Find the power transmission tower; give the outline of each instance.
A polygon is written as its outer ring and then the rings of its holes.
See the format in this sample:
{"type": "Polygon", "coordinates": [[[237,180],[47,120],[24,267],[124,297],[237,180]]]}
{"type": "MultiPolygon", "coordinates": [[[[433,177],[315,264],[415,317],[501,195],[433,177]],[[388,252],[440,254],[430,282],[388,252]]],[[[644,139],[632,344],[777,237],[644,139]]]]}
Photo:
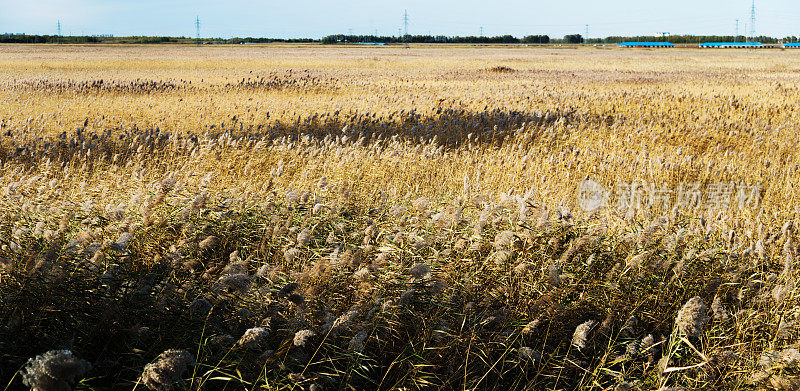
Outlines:
{"type": "Polygon", "coordinates": [[[481,26],[480,29],[480,37],[483,37],[483,26],[481,26]]]}
{"type": "Polygon", "coordinates": [[[61,24],[60,20],[58,20],[57,25],[57,35],[60,37],[62,33],[61,32],[62,28],[61,30],[61,24]]]}
{"type": "Polygon", "coordinates": [[[404,10],[403,18],[404,32],[403,40],[406,44],[407,46],[408,29],[408,25],[409,21],[407,10],[404,10]]]}
{"type": "Polygon", "coordinates": [[[753,0],[752,3],[751,9],[750,24],[750,31],[751,39],[755,40],[755,27],[756,15],[755,0],[753,0]]]}
{"type": "Polygon", "coordinates": [[[739,19],[736,19],[736,24],[735,31],[734,42],[738,42],[739,30],[739,19]]]}
{"type": "Polygon", "coordinates": [[[586,24],[585,27],[585,31],[584,42],[588,44],[589,30],[589,24],[586,24]]]}
{"type": "Polygon", "coordinates": [[[196,44],[199,45],[200,45],[200,25],[199,14],[196,18],[195,22],[196,32],[196,44]]]}

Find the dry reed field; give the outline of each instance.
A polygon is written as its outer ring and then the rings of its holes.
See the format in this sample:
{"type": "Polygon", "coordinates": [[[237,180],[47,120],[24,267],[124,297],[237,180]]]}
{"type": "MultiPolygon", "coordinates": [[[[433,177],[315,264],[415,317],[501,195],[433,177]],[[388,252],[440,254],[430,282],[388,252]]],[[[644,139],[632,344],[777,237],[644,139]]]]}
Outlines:
{"type": "Polygon", "coordinates": [[[255,46],[0,46],[0,383],[8,389],[61,390],[341,390],[492,389],[565,390],[800,389],[800,308],[797,287],[798,218],[800,61],[789,51],[620,50],[608,48],[425,46],[399,47],[255,46]]]}

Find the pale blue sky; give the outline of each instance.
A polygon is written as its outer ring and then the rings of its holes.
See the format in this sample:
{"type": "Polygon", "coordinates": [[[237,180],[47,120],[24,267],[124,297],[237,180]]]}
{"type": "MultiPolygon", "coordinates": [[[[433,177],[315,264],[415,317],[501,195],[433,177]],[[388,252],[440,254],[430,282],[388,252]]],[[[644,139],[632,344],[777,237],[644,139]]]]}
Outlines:
{"type": "MultiPolygon", "coordinates": [[[[201,20],[201,36],[208,37],[253,36],[258,37],[305,37],[318,38],[329,34],[342,33],[396,35],[402,24],[403,9],[409,10],[409,34],[478,35],[480,27],[484,27],[484,35],[511,35],[547,34],[554,38],[573,33],[585,33],[585,24],[589,24],[589,37],[600,37],[615,35],[650,35],[660,32],[729,35],[734,34],[736,18],[740,19],[739,33],[744,36],[750,13],[750,0],[695,0],[649,1],[619,0],[597,1],[582,0],[562,1],[510,0],[439,0],[376,1],[362,0],[319,1],[313,0],[266,1],[233,0],[0,0],[0,31],[35,34],[55,34],[57,21],[61,19],[63,35],[93,34],[194,36],[194,17],[199,16],[201,20]]],[[[756,34],[776,36],[800,35],[800,0],[757,0],[756,34]]]]}

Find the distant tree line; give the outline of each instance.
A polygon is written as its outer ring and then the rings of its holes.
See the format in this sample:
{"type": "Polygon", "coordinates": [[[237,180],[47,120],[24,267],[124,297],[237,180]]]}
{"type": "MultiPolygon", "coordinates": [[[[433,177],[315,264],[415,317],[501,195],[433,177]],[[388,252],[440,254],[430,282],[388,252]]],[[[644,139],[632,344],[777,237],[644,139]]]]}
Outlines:
{"type": "Polygon", "coordinates": [[[584,43],[584,38],[579,34],[574,34],[570,35],[566,35],[561,42],[571,44],[577,44],[584,43]]]}
{"type": "Polygon", "coordinates": [[[102,38],[87,36],[72,36],[38,35],[12,34],[0,35],[0,43],[25,43],[29,44],[36,43],[100,43],[102,38]]]}
{"type": "Polygon", "coordinates": [[[242,38],[238,37],[230,38],[201,38],[201,39],[182,37],[148,36],[132,36],[124,37],[102,36],[72,36],[44,35],[10,34],[0,34],[0,43],[47,44],[61,43],[66,44],[82,44],[101,43],[124,44],[147,44],[180,43],[224,44],[261,43],[284,42],[298,43],[305,42],[319,42],[309,38],[297,39],[257,38],[250,37],[242,38]]]}
{"type": "MultiPolygon", "coordinates": [[[[746,36],[706,36],[684,35],[658,36],[613,36],[587,39],[579,34],[571,34],[559,39],[552,39],[547,35],[530,35],[519,38],[509,35],[488,37],[480,36],[411,35],[399,36],[353,35],[335,34],[319,39],[304,38],[290,39],[245,37],[223,38],[202,38],[143,36],[115,37],[111,36],[68,36],[12,34],[0,34],[0,43],[51,44],[55,43],[76,44],[110,43],[115,44],[161,44],[165,43],[188,44],[235,44],[285,42],[290,43],[307,43],[338,44],[371,42],[372,43],[456,43],[483,44],[544,44],[555,43],[578,44],[584,43],[595,44],[615,44],[627,41],[669,42],[675,44],[695,44],[705,42],[744,42],[748,40],[746,36]]],[[[750,40],[768,44],[778,43],[781,39],[765,36],[759,36],[750,40]]],[[[798,36],[783,37],[782,42],[798,42],[798,36]]]]}
{"type": "MultiPolygon", "coordinates": [[[[599,43],[614,44],[622,42],[638,41],[647,42],[667,42],[675,44],[693,44],[707,42],[747,42],[748,38],[742,35],[738,36],[715,36],[677,35],[670,35],[668,36],[634,36],[630,37],[616,36],[612,36],[604,38],[587,40],[588,43],[599,43]]],[[[774,44],[780,42],[779,38],[764,36],[758,36],[748,40],[768,44],[774,44]]],[[[783,38],[783,42],[797,42],[797,37],[792,36],[783,38]]]]}
{"type": "Polygon", "coordinates": [[[298,43],[306,43],[319,42],[319,40],[308,38],[294,38],[290,39],[268,38],[257,38],[251,37],[241,38],[237,38],[223,39],[219,39],[216,41],[211,41],[211,43],[221,43],[232,44],[241,43],[239,44],[248,43],[271,43],[275,42],[298,43]]]}
{"type": "Polygon", "coordinates": [[[322,44],[356,43],[362,43],[366,42],[373,43],[487,43],[503,43],[507,44],[520,43],[550,43],[550,38],[546,35],[531,35],[520,39],[510,35],[506,35],[490,37],[476,36],[417,35],[391,36],[359,35],[347,35],[338,34],[327,36],[321,39],[322,44]]]}
{"type": "Polygon", "coordinates": [[[521,39],[521,43],[532,44],[545,44],[550,43],[550,37],[547,35],[529,35],[527,36],[526,36],[521,39]]]}

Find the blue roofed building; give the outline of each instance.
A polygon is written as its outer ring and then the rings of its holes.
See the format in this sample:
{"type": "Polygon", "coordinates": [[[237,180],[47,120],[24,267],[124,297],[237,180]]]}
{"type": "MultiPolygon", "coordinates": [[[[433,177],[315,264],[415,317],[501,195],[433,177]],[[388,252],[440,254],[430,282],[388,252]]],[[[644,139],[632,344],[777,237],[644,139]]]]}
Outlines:
{"type": "Polygon", "coordinates": [[[745,49],[750,48],[755,49],[760,48],[764,48],[764,44],[757,42],[710,42],[708,43],[702,43],[698,46],[701,48],[708,48],[727,49],[731,48],[738,49],[745,49]]]}
{"type": "Polygon", "coordinates": [[[785,43],[787,44],[783,44],[783,48],[798,49],[800,49],[800,43],[785,43]]]}
{"type": "Polygon", "coordinates": [[[675,47],[675,45],[671,43],[667,42],[623,42],[618,44],[618,46],[625,47],[649,48],[666,48],[675,47]]]}

